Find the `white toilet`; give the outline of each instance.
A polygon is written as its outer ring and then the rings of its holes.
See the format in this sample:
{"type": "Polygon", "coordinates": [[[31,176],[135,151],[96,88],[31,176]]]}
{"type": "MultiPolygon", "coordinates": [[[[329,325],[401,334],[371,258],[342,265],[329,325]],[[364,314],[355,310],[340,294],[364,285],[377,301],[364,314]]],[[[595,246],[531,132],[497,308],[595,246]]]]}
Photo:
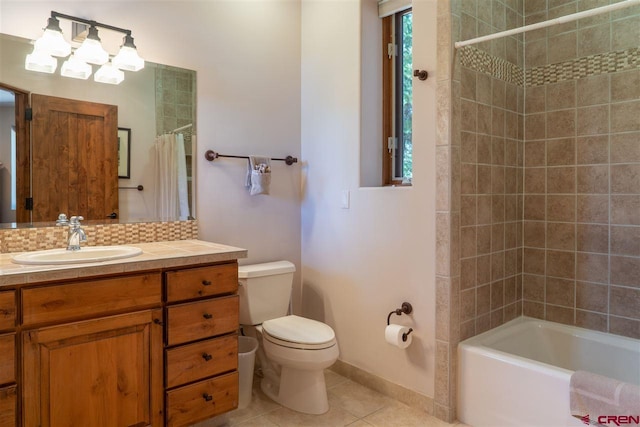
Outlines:
{"type": "Polygon", "coordinates": [[[239,266],[238,270],[240,303],[240,324],[248,335],[255,335],[259,342],[258,357],[264,377],[261,382],[261,387],[265,394],[278,403],[293,410],[310,414],[321,414],[327,412],[329,408],[323,370],[333,364],[338,358],[339,350],[334,331],[324,323],[294,315],[287,315],[295,266],[287,260],[260,264],[239,266]]]}

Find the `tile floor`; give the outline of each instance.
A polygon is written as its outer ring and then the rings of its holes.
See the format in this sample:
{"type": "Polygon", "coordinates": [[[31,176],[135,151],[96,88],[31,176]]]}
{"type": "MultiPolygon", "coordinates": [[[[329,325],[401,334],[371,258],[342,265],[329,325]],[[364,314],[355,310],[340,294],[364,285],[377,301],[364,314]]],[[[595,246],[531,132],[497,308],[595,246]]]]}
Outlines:
{"type": "MultiPolygon", "coordinates": [[[[413,408],[352,381],[333,372],[326,370],[325,374],[330,408],[326,414],[320,415],[302,414],[285,408],[269,399],[260,389],[258,378],[254,383],[252,401],[249,407],[233,411],[220,417],[197,424],[192,427],[220,427],[224,426],[255,427],[335,427],[344,426],[363,427],[368,426],[391,427],[450,427],[451,425],[428,415],[420,410],[413,408]]],[[[464,425],[456,424],[457,427],[464,425]]]]}

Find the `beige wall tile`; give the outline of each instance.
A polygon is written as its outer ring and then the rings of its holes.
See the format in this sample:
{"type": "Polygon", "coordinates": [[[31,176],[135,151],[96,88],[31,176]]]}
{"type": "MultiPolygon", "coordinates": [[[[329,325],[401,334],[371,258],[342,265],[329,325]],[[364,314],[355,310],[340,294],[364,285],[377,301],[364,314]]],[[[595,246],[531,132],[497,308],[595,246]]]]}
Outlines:
{"type": "Polygon", "coordinates": [[[599,75],[578,79],[576,83],[577,101],[577,106],[584,106],[608,103],[610,99],[610,85],[609,80],[610,78],[608,74],[599,75]]]}
{"type": "Polygon", "coordinates": [[[576,249],[581,252],[608,253],[609,247],[609,225],[585,224],[577,224],[576,229],[577,236],[576,249]]]}
{"type": "Polygon", "coordinates": [[[577,168],[577,193],[596,194],[607,194],[609,191],[609,167],[605,165],[600,166],[585,166],[577,168]]]}
{"type": "Polygon", "coordinates": [[[618,316],[610,316],[609,321],[609,332],[615,334],[621,335],[633,338],[640,339],[640,321],[631,319],[616,317],[618,316]]]}
{"type": "MultiPolygon", "coordinates": [[[[640,163],[635,164],[613,165],[611,167],[611,192],[613,193],[640,194],[640,163]]],[[[640,115],[638,119],[640,121],[640,115]]]]}
{"type": "Polygon", "coordinates": [[[523,315],[527,316],[540,319],[544,319],[545,304],[526,300],[523,303],[523,315]]]}
{"type": "Polygon", "coordinates": [[[491,255],[491,281],[499,280],[504,278],[504,251],[494,252],[491,255]]]}
{"type": "Polygon", "coordinates": [[[525,120],[525,138],[527,141],[543,139],[546,135],[546,120],[548,119],[548,115],[542,113],[536,114],[526,115],[525,120]]]}
{"type": "Polygon", "coordinates": [[[477,254],[480,255],[487,254],[491,252],[491,225],[484,226],[477,226],[477,254]]]}
{"type": "Polygon", "coordinates": [[[611,284],[626,286],[640,287],[640,257],[633,257],[611,256],[611,284]]]}
{"type": "Polygon", "coordinates": [[[524,221],[523,225],[524,229],[524,245],[528,247],[536,248],[540,248],[544,249],[546,246],[546,235],[545,222],[541,221],[524,221]]]}
{"type": "Polygon", "coordinates": [[[617,21],[612,25],[612,35],[611,46],[613,50],[618,50],[636,47],[640,45],[640,16],[636,16],[617,21]]]}
{"type": "Polygon", "coordinates": [[[564,278],[575,278],[575,267],[576,263],[575,260],[576,256],[573,251],[565,251],[547,250],[546,265],[546,274],[549,276],[564,278]]]}
{"type": "Polygon", "coordinates": [[[477,283],[480,285],[488,284],[491,280],[491,259],[490,255],[484,255],[478,257],[477,262],[477,283]]]}
{"type": "Polygon", "coordinates": [[[492,125],[492,121],[491,114],[492,110],[490,106],[482,104],[477,104],[477,132],[480,134],[484,134],[491,135],[492,131],[491,127],[492,125]]]}
{"type": "Polygon", "coordinates": [[[546,282],[546,303],[549,304],[559,305],[567,307],[574,307],[575,303],[575,281],[573,280],[563,279],[551,277],[547,277],[546,282]]]}
{"type": "Polygon", "coordinates": [[[576,242],[576,226],[572,223],[561,223],[549,222],[547,225],[547,248],[551,249],[568,250],[575,250],[576,242]]]}
{"type": "Polygon", "coordinates": [[[546,114],[547,133],[546,134],[548,138],[556,138],[574,136],[576,127],[576,109],[570,109],[568,110],[561,110],[546,114]]]}
{"type": "Polygon", "coordinates": [[[609,129],[609,105],[604,105],[602,106],[596,106],[580,108],[577,109],[577,123],[576,127],[577,135],[581,136],[586,135],[596,135],[608,133],[609,129]]]}
{"type": "Polygon", "coordinates": [[[492,195],[492,222],[495,226],[497,222],[501,227],[505,219],[505,211],[504,200],[505,200],[503,195],[492,195]]]}
{"type": "Polygon", "coordinates": [[[611,195],[611,224],[630,225],[640,225],[640,195],[611,195]]]}
{"type": "Polygon", "coordinates": [[[611,254],[623,255],[640,257],[640,227],[611,226],[611,254]]]}
{"type": "Polygon", "coordinates": [[[490,286],[490,290],[491,294],[490,299],[490,306],[492,311],[494,310],[501,309],[504,305],[504,280],[499,280],[494,282],[490,286]]]}
{"type": "Polygon", "coordinates": [[[525,184],[524,182],[525,193],[530,194],[542,194],[546,193],[546,168],[543,167],[539,168],[526,168],[524,174],[525,184]]]}
{"type": "Polygon", "coordinates": [[[525,106],[527,114],[538,113],[545,112],[546,98],[546,91],[545,86],[530,86],[526,88],[525,106]]]}
{"type": "Polygon", "coordinates": [[[490,195],[483,195],[477,197],[477,224],[481,225],[484,224],[491,224],[492,200],[490,195]]]}
{"type": "Polygon", "coordinates": [[[524,261],[523,272],[526,273],[538,275],[545,275],[545,252],[543,249],[539,249],[527,248],[525,246],[524,250],[524,261]]]}
{"type": "Polygon", "coordinates": [[[486,285],[480,286],[476,289],[476,312],[477,316],[481,316],[485,314],[489,313],[490,307],[490,285],[486,285]]]}
{"type": "Polygon", "coordinates": [[[640,98],[640,70],[632,70],[628,71],[611,74],[611,101],[615,102],[632,100],[636,100],[640,98]]]}
{"type": "MultiPolygon", "coordinates": [[[[576,106],[576,82],[572,80],[553,84],[545,85],[546,91],[546,112],[563,109],[572,108],[576,106]]],[[[574,55],[575,53],[575,38],[574,40],[574,55]]],[[[552,63],[561,61],[551,61],[552,63]]],[[[550,47],[552,43],[550,39],[550,47]]]]}
{"type": "Polygon", "coordinates": [[[582,57],[595,54],[607,52],[610,50],[611,42],[611,25],[608,23],[581,29],[577,32],[577,57],[582,57]]]}
{"type": "Polygon", "coordinates": [[[609,273],[609,266],[608,268],[609,259],[608,255],[590,254],[591,253],[576,252],[576,279],[582,281],[600,283],[608,283],[609,273]]]}
{"type": "Polygon", "coordinates": [[[492,160],[492,155],[491,151],[492,147],[492,140],[491,136],[479,134],[477,137],[477,159],[478,163],[483,164],[491,164],[492,160]]]}
{"type": "Polygon", "coordinates": [[[630,132],[632,133],[612,134],[611,137],[611,163],[640,162],[640,132],[630,132]]]}
{"type": "Polygon", "coordinates": [[[572,195],[549,195],[547,198],[547,213],[546,218],[550,221],[575,221],[577,209],[576,204],[576,196],[572,195]]]}
{"type": "Polygon", "coordinates": [[[525,195],[524,200],[524,220],[545,220],[545,196],[535,195],[525,195]]]}
{"type": "Polygon", "coordinates": [[[477,285],[476,276],[476,257],[470,258],[461,259],[460,263],[461,267],[460,283],[461,289],[468,289],[473,288],[477,285]]]}
{"type": "Polygon", "coordinates": [[[576,326],[603,332],[607,332],[607,321],[608,317],[607,315],[580,310],[576,310],[576,326]]]}
{"type": "MultiPolygon", "coordinates": [[[[460,293],[460,302],[461,306],[460,313],[460,318],[461,322],[465,322],[472,319],[476,318],[476,288],[464,290],[460,293]]],[[[466,335],[461,328],[462,337],[466,335]]]]}
{"type": "Polygon", "coordinates": [[[576,167],[551,167],[547,169],[547,193],[550,194],[557,193],[562,194],[571,193],[575,193],[576,183],[576,167]]]}
{"type": "Polygon", "coordinates": [[[577,195],[577,204],[576,215],[578,222],[593,223],[607,223],[609,220],[609,197],[605,195],[577,195]]]}
{"type": "Polygon", "coordinates": [[[575,165],[576,161],[576,144],[574,138],[562,138],[564,139],[548,140],[546,146],[547,165],[550,166],[575,165]]]}
{"type": "Polygon", "coordinates": [[[491,140],[492,146],[492,164],[501,166],[505,164],[505,139],[501,137],[497,137],[493,136],[491,140]]]}
{"type": "Polygon", "coordinates": [[[633,289],[624,287],[612,286],[610,288],[610,314],[637,319],[640,319],[640,289],[633,289]]]}
{"type": "Polygon", "coordinates": [[[525,64],[526,68],[530,68],[534,67],[543,66],[547,64],[547,43],[546,39],[534,40],[536,41],[527,42],[525,53],[525,64]]]}
{"type": "Polygon", "coordinates": [[[640,120],[638,119],[640,116],[640,100],[635,101],[618,103],[611,104],[611,132],[617,132],[636,131],[640,130],[640,120]]]}
{"type": "Polygon", "coordinates": [[[471,196],[461,195],[461,225],[465,226],[472,225],[476,225],[476,206],[477,196],[471,196]]]}
{"type": "Polygon", "coordinates": [[[524,144],[525,152],[525,166],[529,167],[544,166],[546,165],[546,143],[543,141],[529,141],[528,138],[524,144]]]}
{"type": "Polygon", "coordinates": [[[475,164],[471,164],[463,163],[461,166],[461,195],[477,194],[477,168],[475,164]]]}
{"type": "Polygon", "coordinates": [[[589,136],[577,138],[577,164],[603,164],[609,162],[609,138],[608,134],[603,136],[589,136]]]}
{"type": "Polygon", "coordinates": [[[491,183],[492,185],[491,178],[491,166],[483,165],[477,165],[477,190],[478,194],[491,194],[491,183]]]}
{"type": "Polygon", "coordinates": [[[608,313],[608,286],[601,284],[584,282],[578,281],[576,284],[576,308],[603,313],[608,313]]]}
{"type": "Polygon", "coordinates": [[[575,309],[566,307],[562,307],[553,305],[547,305],[545,319],[547,320],[564,324],[574,325],[575,309]]]}
{"type": "Polygon", "coordinates": [[[461,162],[466,163],[477,163],[477,153],[476,134],[471,132],[461,132],[461,162]]]}

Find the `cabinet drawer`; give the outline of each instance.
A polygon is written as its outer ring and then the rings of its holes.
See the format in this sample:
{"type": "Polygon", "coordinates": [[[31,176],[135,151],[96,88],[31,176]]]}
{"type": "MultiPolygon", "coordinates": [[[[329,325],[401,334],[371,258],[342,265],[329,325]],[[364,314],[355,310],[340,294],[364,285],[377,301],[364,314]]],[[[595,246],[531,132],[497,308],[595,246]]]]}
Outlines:
{"type": "Polygon", "coordinates": [[[238,364],[238,341],[237,334],[212,339],[167,350],[166,355],[166,363],[167,367],[166,382],[167,388],[169,388],[226,372],[237,370],[238,364]]]}
{"type": "Polygon", "coordinates": [[[16,426],[16,400],[17,402],[16,393],[16,386],[9,387],[0,389],[0,427],[12,427],[16,426]]]}
{"type": "Polygon", "coordinates": [[[238,270],[237,263],[228,264],[166,272],[167,300],[171,302],[236,292],[238,285],[238,270]]]}
{"type": "Polygon", "coordinates": [[[238,295],[172,306],[167,309],[167,345],[174,345],[197,340],[236,331],[239,325],[238,308],[238,295]]]}
{"type": "Polygon", "coordinates": [[[55,322],[73,319],[94,317],[115,312],[157,305],[161,304],[161,277],[159,273],[136,275],[116,278],[96,280],[26,289],[22,290],[23,324],[27,325],[45,322],[55,322]]]}
{"type": "Polygon", "coordinates": [[[0,335],[0,384],[6,384],[15,382],[15,334],[0,335]]]}
{"type": "Polygon", "coordinates": [[[0,330],[11,329],[15,328],[16,309],[15,298],[15,291],[6,291],[4,292],[0,292],[0,330]]]}
{"type": "Polygon", "coordinates": [[[238,404],[238,373],[234,372],[226,375],[203,381],[167,392],[166,408],[167,418],[167,426],[186,426],[225,412],[235,409],[238,404]]]}

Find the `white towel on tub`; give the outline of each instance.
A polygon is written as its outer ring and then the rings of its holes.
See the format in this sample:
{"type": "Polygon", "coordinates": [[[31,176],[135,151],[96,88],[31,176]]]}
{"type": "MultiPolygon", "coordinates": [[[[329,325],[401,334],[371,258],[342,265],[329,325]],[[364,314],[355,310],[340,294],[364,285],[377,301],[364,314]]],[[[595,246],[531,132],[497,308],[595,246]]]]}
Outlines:
{"type": "Polygon", "coordinates": [[[597,424],[600,416],[640,416],[640,386],[624,382],[585,371],[576,371],[570,378],[570,405],[571,415],[592,424],[597,424]]]}
{"type": "Polygon", "coordinates": [[[270,158],[265,156],[260,156],[250,155],[249,160],[247,176],[247,182],[246,186],[249,187],[250,195],[269,194],[271,178],[271,171],[270,158]]]}

